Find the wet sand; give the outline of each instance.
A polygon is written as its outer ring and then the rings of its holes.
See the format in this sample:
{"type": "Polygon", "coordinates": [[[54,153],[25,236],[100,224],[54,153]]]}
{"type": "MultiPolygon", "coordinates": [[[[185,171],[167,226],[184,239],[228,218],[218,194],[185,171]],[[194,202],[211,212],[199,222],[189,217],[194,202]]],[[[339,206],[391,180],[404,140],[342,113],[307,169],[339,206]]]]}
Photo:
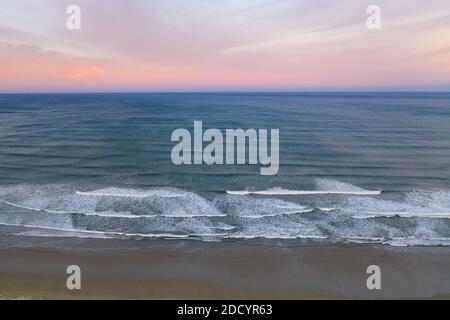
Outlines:
{"type": "Polygon", "coordinates": [[[256,241],[208,243],[198,241],[170,240],[136,241],[11,237],[0,237],[0,299],[234,299],[327,299],[430,298],[450,299],[450,247],[399,247],[355,245],[335,246],[305,245],[287,247],[276,241],[260,243],[256,241]],[[79,265],[82,273],[82,290],[70,292],[66,287],[66,270],[69,265],[79,265]],[[366,270],[369,265],[378,265],[381,269],[381,290],[368,290],[366,284],[367,277],[366,270]]]}

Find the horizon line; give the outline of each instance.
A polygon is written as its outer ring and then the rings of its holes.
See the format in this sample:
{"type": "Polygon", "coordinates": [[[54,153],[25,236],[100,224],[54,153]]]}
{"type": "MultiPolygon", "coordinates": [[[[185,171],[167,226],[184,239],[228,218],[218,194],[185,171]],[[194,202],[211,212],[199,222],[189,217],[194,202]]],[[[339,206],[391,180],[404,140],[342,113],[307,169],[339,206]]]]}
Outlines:
{"type": "Polygon", "coordinates": [[[41,94],[111,94],[239,94],[255,94],[272,93],[297,94],[301,93],[306,94],[317,93],[315,94],[326,93],[450,93],[450,90],[167,90],[169,91],[162,90],[160,91],[45,91],[15,92],[0,92],[0,95],[24,95],[28,94],[32,95],[41,94]]]}

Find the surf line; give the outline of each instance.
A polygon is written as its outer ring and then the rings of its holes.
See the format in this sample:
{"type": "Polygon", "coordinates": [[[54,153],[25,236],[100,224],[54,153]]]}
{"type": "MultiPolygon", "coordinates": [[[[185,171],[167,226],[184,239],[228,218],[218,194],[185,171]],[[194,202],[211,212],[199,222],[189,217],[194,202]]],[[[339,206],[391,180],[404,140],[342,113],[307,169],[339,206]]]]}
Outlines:
{"type": "Polygon", "coordinates": [[[171,155],[172,162],[176,165],[224,165],[246,165],[261,165],[260,174],[266,176],[272,176],[277,174],[279,170],[279,129],[270,129],[270,155],[269,152],[269,138],[268,129],[248,129],[244,131],[243,129],[226,129],[224,134],[218,129],[209,129],[203,132],[203,125],[202,121],[194,121],[193,138],[190,131],[186,129],[180,128],[173,131],[171,137],[171,142],[179,142],[173,147],[171,155]],[[202,143],[208,143],[204,149],[202,143]]]}

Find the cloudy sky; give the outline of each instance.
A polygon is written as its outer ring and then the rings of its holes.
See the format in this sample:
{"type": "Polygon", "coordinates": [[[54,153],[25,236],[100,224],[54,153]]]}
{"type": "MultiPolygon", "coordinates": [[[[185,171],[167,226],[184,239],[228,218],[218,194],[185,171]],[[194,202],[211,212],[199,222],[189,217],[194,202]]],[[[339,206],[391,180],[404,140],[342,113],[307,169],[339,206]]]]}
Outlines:
{"type": "Polygon", "coordinates": [[[119,91],[308,90],[450,90],[450,0],[444,0],[238,0],[15,0],[0,0],[0,92],[119,91]],[[382,29],[376,31],[366,29],[367,7],[376,3],[381,9],[382,29]],[[71,3],[81,7],[81,30],[68,30],[66,9],[71,3]]]}

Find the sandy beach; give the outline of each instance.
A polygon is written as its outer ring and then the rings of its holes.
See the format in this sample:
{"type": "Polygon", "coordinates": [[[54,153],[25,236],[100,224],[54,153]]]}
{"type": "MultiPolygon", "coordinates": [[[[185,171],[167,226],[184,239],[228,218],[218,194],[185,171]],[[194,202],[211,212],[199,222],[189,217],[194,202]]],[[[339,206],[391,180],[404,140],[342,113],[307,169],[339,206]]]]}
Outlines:
{"type": "Polygon", "coordinates": [[[268,246],[260,243],[204,243],[196,241],[113,241],[77,239],[72,241],[56,239],[21,238],[21,247],[16,246],[17,238],[2,237],[0,252],[0,298],[5,299],[378,299],[382,298],[445,299],[450,298],[450,262],[449,249],[444,247],[410,247],[400,248],[384,246],[324,246],[312,245],[289,247],[268,246]],[[69,291],[66,287],[66,268],[70,265],[79,265],[82,272],[82,290],[69,291]],[[382,273],[382,289],[370,291],[366,286],[366,267],[373,264],[379,265],[382,273]],[[25,249],[24,243],[32,245],[25,249]]]}

